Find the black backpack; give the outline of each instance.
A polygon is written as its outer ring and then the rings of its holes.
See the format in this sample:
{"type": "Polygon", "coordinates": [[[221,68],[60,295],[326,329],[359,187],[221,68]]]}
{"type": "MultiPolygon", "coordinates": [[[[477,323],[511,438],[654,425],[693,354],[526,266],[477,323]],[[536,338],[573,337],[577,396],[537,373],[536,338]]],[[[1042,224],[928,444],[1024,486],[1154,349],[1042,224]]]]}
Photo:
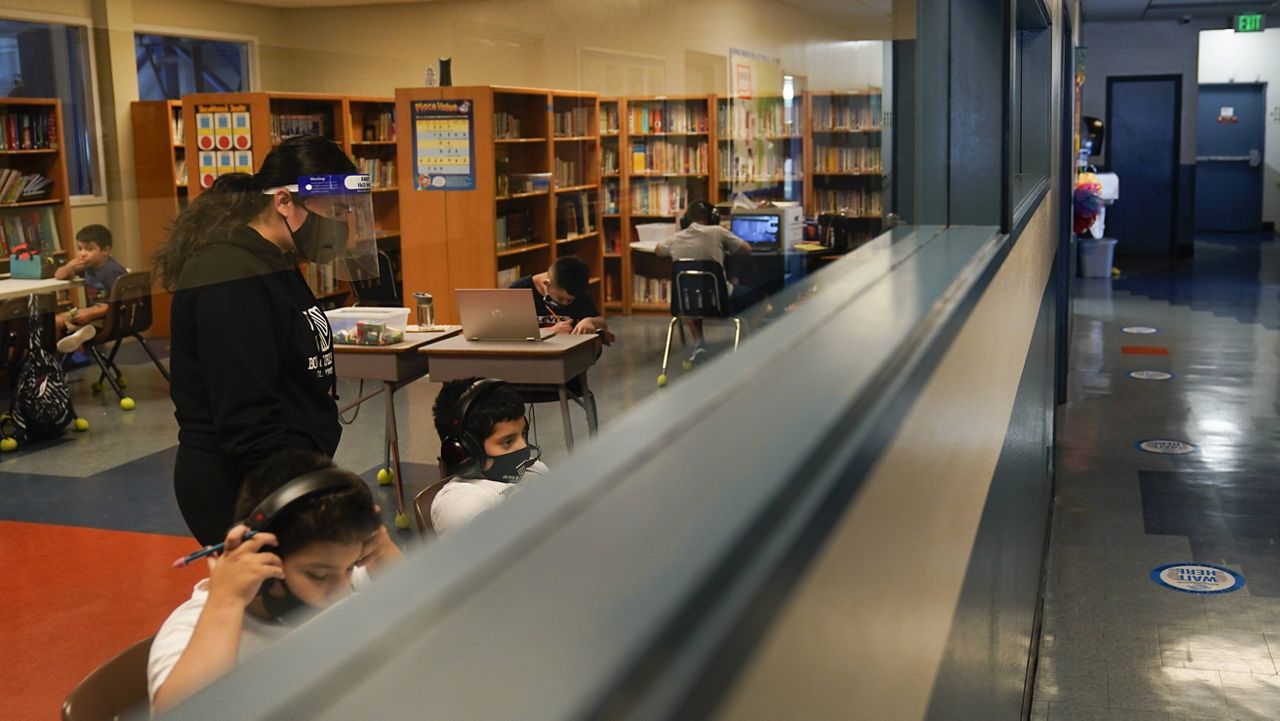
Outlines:
{"type": "Polygon", "coordinates": [[[60,364],[42,343],[43,330],[39,314],[37,299],[33,294],[29,302],[29,350],[17,379],[9,413],[0,422],[0,430],[5,438],[12,438],[20,444],[57,437],[76,417],[65,375],[60,364]]]}

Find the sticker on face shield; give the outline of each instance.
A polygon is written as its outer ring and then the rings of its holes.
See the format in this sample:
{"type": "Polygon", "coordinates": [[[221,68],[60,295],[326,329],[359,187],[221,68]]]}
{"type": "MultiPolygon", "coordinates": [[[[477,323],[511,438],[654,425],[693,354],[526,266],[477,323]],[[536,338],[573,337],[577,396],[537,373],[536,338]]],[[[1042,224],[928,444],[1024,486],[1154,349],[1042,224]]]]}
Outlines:
{"type": "Polygon", "coordinates": [[[368,174],[354,174],[352,175],[337,175],[307,176],[299,178],[298,185],[300,194],[305,196],[316,195],[335,195],[351,193],[365,193],[371,191],[371,180],[368,174]]]}

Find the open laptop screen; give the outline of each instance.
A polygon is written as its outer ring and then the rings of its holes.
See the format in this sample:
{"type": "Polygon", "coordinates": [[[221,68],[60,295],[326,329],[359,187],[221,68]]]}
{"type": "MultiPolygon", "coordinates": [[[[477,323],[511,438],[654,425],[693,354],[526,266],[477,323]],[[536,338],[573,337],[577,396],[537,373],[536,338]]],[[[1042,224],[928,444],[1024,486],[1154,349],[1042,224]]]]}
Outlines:
{"type": "Polygon", "coordinates": [[[780,231],[781,217],[772,214],[764,215],[750,215],[744,214],[731,216],[730,227],[732,233],[752,245],[753,249],[760,248],[777,249],[780,244],[780,231]]]}

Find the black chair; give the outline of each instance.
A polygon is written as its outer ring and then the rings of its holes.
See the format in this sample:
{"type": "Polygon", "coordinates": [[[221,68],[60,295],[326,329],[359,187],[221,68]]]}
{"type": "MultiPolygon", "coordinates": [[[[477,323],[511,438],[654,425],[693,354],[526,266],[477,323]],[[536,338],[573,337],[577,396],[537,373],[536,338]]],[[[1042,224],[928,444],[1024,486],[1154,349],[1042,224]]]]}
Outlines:
{"type": "Polygon", "coordinates": [[[125,410],[132,410],[135,405],[133,399],[126,397],[123,392],[126,382],[115,361],[123,340],[130,337],[135,338],[167,381],[171,381],[169,372],[149,346],[141,334],[150,328],[152,321],[150,272],[139,271],[127,273],[119,277],[112,286],[108,302],[108,311],[100,331],[85,345],[101,370],[101,376],[92,387],[95,393],[101,391],[103,379],[108,381],[119,398],[121,407],[125,410]],[[103,350],[107,343],[112,344],[108,353],[103,350]]]}
{"type": "Polygon", "coordinates": [[[672,316],[669,324],[658,385],[664,387],[668,379],[666,374],[674,331],[681,320],[730,320],[734,325],[734,351],[738,347],[744,322],[742,318],[734,314],[730,302],[728,285],[723,266],[716,261],[679,259],[673,262],[671,303],[670,308],[672,316]]]}
{"type": "Polygon", "coordinates": [[[145,709],[149,697],[147,671],[150,650],[154,636],[136,642],[91,672],[63,701],[61,718],[65,721],[104,721],[118,718],[133,709],[145,709]]]}
{"type": "Polygon", "coordinates": [[[378,278],[367,280],[351,281],[350,285],[356,297],[355,305],[365,307],[403,307],[403,301],[400,290],[395,280],[394,268],[388,254],[383,251],[378,250],[378,278]]]}
{"type": "MultiPolygon", "coordinates": [[[[16,380],[29,349],[30,335],[32,331],[29,320],[29,297],[24,296],[0,301],[0,370],[5,388],[11,387],[16,380]]],[[[42,330],[42,340],[48,351],[54,353],[55,327],[54,323],[55,303],[55,295],[48,293],[37,294],[37,304],[42,330]]]]}

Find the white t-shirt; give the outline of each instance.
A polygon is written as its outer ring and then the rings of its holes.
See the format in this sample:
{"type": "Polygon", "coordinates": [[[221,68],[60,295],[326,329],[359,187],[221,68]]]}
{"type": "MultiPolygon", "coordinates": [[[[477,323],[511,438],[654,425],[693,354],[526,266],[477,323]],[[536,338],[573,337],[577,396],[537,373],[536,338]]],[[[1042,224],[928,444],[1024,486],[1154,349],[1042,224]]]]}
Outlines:
{"type": "Polygon", "coordinates": [[[444,485],[433,500],[430,511],[432,527],[438,535],[442,536],[464,525],[481,513],[497,505],[531,477],[543,476],[550,471],[542,461],[536,461],[526,470],[523,478],[518,483],[507,483],[494,481],[484,478],[457,478],[444,485]]]}
{"type": "MultiPolygon", "coordinates": [[[[170,614],[155,637],[150,649],[147,674],[149,696],[153,702],[156,693],[166,680],[189,644],[198,620],[207,602],[209,578],[196,583],[191,597],[170,614]]],[[[238,651],[237,662],[242,663],[291,631],[293,627],[263,620],[250,613],[245,612],[238,651]]],[[[369,575],[367,569],[358,566],[352,573],[352,590],[358,590],[369,583],[369,575]]]]}
{"type": "Polygon", "coordinates": [[[654,252],[660,256],[669,256],[674,259],[703,260],[712,260],[724,266],[726,256],[740,252],[748,243],[720,225],[705,225],[694,223],[657,245],[654,252]]]}

